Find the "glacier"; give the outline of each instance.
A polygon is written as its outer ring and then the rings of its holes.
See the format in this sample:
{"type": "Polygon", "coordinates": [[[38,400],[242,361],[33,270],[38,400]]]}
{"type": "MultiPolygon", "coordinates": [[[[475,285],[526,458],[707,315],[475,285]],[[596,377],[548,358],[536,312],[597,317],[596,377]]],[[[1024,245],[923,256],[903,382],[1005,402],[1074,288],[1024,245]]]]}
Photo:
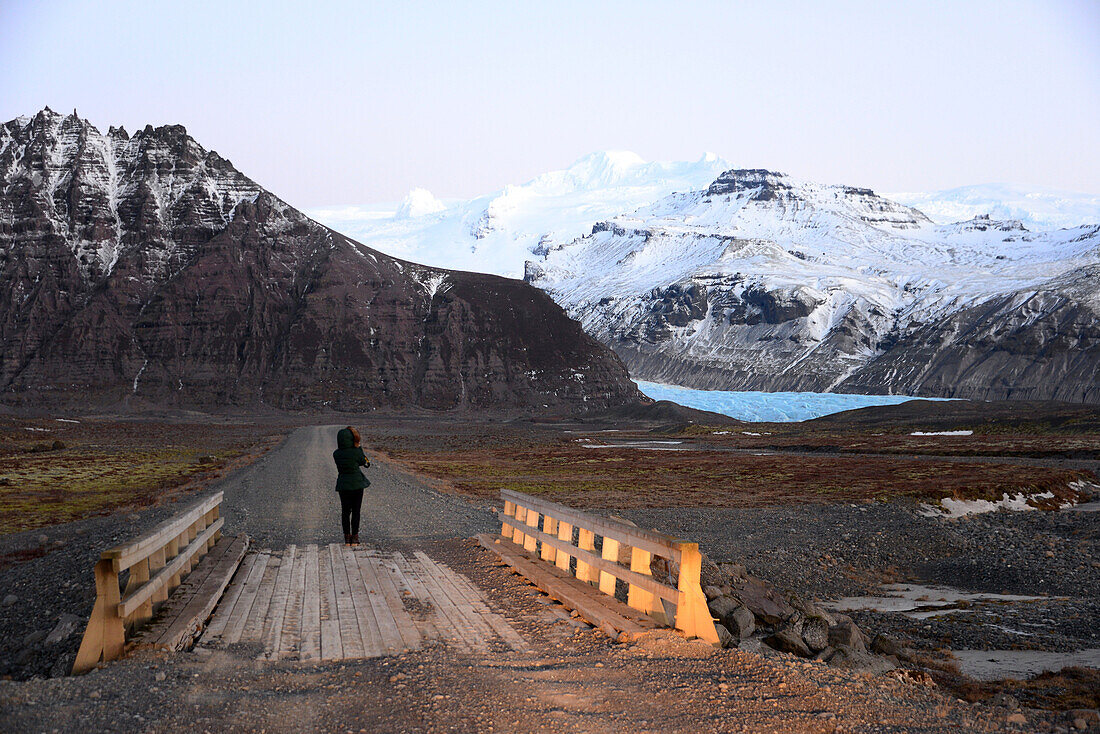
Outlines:
{"type": "Polygon", "coordinates": [[[986,215],[995,220],[1015,220],[1031,231],[1072,228],[1100,222],[1100,195],[1060,190],[1051,188],[998,183],[972,185],[926,193],[885,193],[885,197],[902,204],[917,208],[938,224],[948,224],[986,215]]]}
{"type": "Polygon", "coordinates": [[[643,394],[655,400],[668,400],[692,408],[723,414],[747,422],[798,422],[848,410],[874,406],[895,405],[914,400],[942,400],[946,399],[893,395],[877,395],[801,392],[776,392],[705,390],[634,379],[643,394]]]}
{"type": "Polygon", "coordinates": [[[548,172],[522,184],[509,185],[496,192],[468,200],[439,200],[423,189],[413,189],[400,205],[388,204],[315,208],[305,212],[317,221],[368,246],[397,257],[449,269],[481,272],[518,278],[524,275],[525,261],[589,233],[596,222],[644,207],[673,193],[704,188],[731,164],[710,152],[693,161],[649,162],[629,151],[601,151],[584,156],[565,169],[548,172]]]}

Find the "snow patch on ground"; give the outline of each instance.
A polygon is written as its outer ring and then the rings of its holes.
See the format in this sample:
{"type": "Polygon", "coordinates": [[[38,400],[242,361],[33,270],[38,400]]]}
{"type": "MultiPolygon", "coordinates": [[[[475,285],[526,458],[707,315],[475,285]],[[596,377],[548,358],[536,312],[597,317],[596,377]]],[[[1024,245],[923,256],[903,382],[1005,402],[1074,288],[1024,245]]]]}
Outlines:
{"type": "Polygon", "coordinates": [[[958,430],[956,431],[939,431],[929,432],[917,431],[910,434],[912,436],[969,436],[973,434],[973,430],[958,430]]]}
{"type": "Polygon", "coordinates": [[[997,501],[980,500],[959,500],[952,498],[944,498],[939,501],[939,506],[931,504],[922,504],[919,514],[925,517],[939,517],[952,519],[1001,510],[1014,511],[1030,511],[1038,509],[1028,502],[1032,500],[1052,499],[1055,495],[1051,492],[1031,494],[1018,493],[1011,496],[1007,493],[1003,494],[1002,499],[997,501]]]}

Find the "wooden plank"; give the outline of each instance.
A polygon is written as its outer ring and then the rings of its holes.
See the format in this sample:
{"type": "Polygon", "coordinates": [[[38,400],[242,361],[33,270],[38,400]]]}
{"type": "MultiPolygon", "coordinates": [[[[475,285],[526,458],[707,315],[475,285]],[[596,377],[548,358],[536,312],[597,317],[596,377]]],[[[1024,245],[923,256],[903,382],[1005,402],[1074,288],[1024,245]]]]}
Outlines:
{"type": "Polygon", "coordinates": [[[280,566],[264,630],[264,648],[269,659],[278,659],[278,652],[281,646],[282,631],[289,599],[294,561],[297,550],[296,546],[290,545],[280,559],[280,566]]]}
{"type": "Polygon", "coordinates": [[[417,590],[418,598],[432,608],[432,620],[442,639],[455,644],[460,650],[469,652],[472,648],[465,639],[463,631],[440,607],[432,591],[425,583],[423,570],[421,566],[404,557],[400,552],[394,552],[393,559],[403,575],[417,590]]]}
{"type": "Polygon", "coordinates": [[[372,564],[384,598],[397,626],[398,631],[406,648],[415,650],[420,648],[420,636],[416,626],[406,610],[401,597],[401,593],[388,570],[382,565],[380,558],[372,558],[372,564]]]}
{"type": "Polygon", "coordinates": [[[496,539],[489,535],[484,534],[477,536],[482,545],[497,555],[518,573],[569,608],[575,610],[587,621],[606,630],[636,634],[655,627],[652,623],[646,627],[630,618],[611,609],[604,600],[609,600],[626,611],[630,608],[614,599],[603,594],[556,568],[542,563],[521,548],[504,539],[496,539]]]}
{"type": "Polygon", "coordinates": [[[366,586],[362,579],[355,553],[350,549],[346,549],[343,558],[350,585],[354,612],[356,616],[362,640],[365,657],[377,657],[385,654],[385,649],[371,603],[366,586]]]}
{"type": "Polygon", "coordinates": [[[455,573],[444,565],[435,563],[431,558],[421,551],[415,551],[414,554],[427,575],[435,582],[438,587],[451,601],[460,615],[466,620],[469,627],[474,630],[476,636],[486,642],[494,636],[494,632],[492,628],[480,613],[476,610],[468,597],[457,588],[454,582],[455,573]]]}
{"type": "Polygon", "coordinates": [[[108,549],[101,554],[101,558],[113,562],[117,571],[125,570],[138,561],[148,557],[154,550],[166,546],[171,539],[177,537],[189,526],[222,501],[224,493],[218,492],[213,495],[200,501],[182,513],[159,525],[147,534],[130,543],[108,549]]]}
{"type": "Polygon", "coordinates": [[[321,657],[321,642],[319,570],[318,546],[314,545],[308,545],[305,550],[305,593],[303,604],[301,628],[301,650],[299,656],[301,660],[315,660],[321,657]]]}
{"type": "Polygon", "coordinates": [[[389,653],[397,653],[405,650],[405,644],[389,606],[385,599],[381,584],[372,558],[366,554],[355,554],[357,564],[377,622],[384,649],[389,653]]]}
{"type": "Polygon", "coordinates": [[[336,597],[339,625],[344,658],[363,658],[365,653],[362,635],[359,628],[357,616],[354,611],[350,587],[350,582],[343,557],[344,546],[332,544],[327,547],[331,559],[336,597]]]}
{"type": "Polygon", "coordinates": [[[235,575],[237,583],[231,583],[228,591],[218,605],[214,617],[207,629],[206,634],[209,639],[221,636],[231,616],[233,608],[237,602],[244,588],[244,580],[249,574],[259,554],[254,554],[245,556],[235,575]]]}
{"type": "Polygon", "coordinates": [[[609,537],[631,547],[640,547],[654,554],[679,562],[678,539],[658,532],[643,529],[607,518],[594,515],[543,499],[511,490],[501,490],[502,499],[525,507],[532,511],[550,515],[561,521],[566,521],[577,527],[584,527],[603,537],[609,537]]]}
{"type": "Polygon", "coordinates": [[[174,651],[185,649],[200,634],[248,549],[248,535],[241,534],[234,538],[224,537],[210,551],[188,581],[201,575],[202,565],[210,568],[187,603],[172,616],[164,617],[145,637],[144,642],[154,647],[174,651]]]}
{"type": "Polygon", "coordinates": [[[326,660],[338,660],[344,657],[339,626],[339,619],[335,592],[333,584],[333,571],[331,555],[326,551],[319,554],[319,582],[321,659],[326,660]]]}
{"type": "Polygon", "coordinates": [[[296,549],[291,577],[291,582],[280,641],[277,651],[278,659],[285,659],[297,656],[300,650],[300,639],[304,590],[304,553],[302,549],[296,549]]]}
{"type": "Polygon", "coordinates": [[[417,550],[416,554],[424,566],[433,566],[438,576],[446,576],[455,590],[470,604],[473,609],[499,637],[514,650],[520,652],[529,651],[530,647],[527,643],[504,618],[489,609],[481,592],[470,580],[454,571],[445,565],[436,562],[424,553],[417,550]]]}
{"type": "Polygon", "coordinates": [[[230,645],[239,641],[255,600],[269,556],[265,554],[259,554],[250,571],[248,577],[243,581],[244,587],[238,600],[234,607],[232,617],[229,621],[222,635],[223,640],[230,645]]]}
{"type": "MultiPolygon", "coordinates": [[[[403,595],[407,592],[416,600],[423,603],[424,608],[428,609],[428,601],[430,596],[421,586],[418,580],[404,574],[401,569],[392,558],[379,558],[378,561],[384,569],[390,573],[396,585],[403,595]]],[[[422,620],[413,616],[413,621],[417,628],[422,639],[441,639],[443,636],[439,629],[433,621],[432,615],[426,614],[422,620]]]]}
{"type": "Polygon", "coordinates": [[[262,641],[265,625],[270,607],[281,559],[276,555],[269,555],[267,566],[261,579],[258,592],[241,635],[241,641],[262,641]]]}
{"type": "Polygon", "coordinates": [[[431,595],[432,600],[442,616],[446,617],[460,635],[457,641],[464,644],[473,650],[481,652],[488,650],[488,638],[484,633],[488,627],[481,628],[480,620],[474,621],[472,616],[463,613],[463,605],[452,599],[443,585],[441,579],[437,578],[433,571],[418,563],[411,566],[431,595]]]}

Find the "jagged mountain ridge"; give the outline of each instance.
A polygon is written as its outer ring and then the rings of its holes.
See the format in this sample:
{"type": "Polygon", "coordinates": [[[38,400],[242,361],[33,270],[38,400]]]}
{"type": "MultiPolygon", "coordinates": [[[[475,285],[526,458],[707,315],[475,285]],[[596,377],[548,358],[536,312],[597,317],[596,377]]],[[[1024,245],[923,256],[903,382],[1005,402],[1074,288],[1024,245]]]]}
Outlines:
{"type": "Polygon", "coordinates": [[[32,117],[17,118],[0,127],[0,397],[10,403],[109,403],[134,397],[155,403],[203,407],[262,404],[286,408],[386,408],[556,410],[574,411],[629,403],[639,397],[619,359],[588,335],[542,292],[517,280],[427,267],[391,258],[325,228],[251,181],[216,153],[203,149],[181,126],[147,127],[131,136],[114,127],[105,135],[75,114],[63,116],[46,109],[32,117]]]}
{"type": "Polygon", "coordinates": [[[595,225],[589,235],[553,249],[527,267],[526,280],[545,289],[593,334],[616,350],[638,378],[704,388],[892,393],[983,399],[1056,399],[1100,403],[1100,225],[1032,234],[1019,222],[984,218],[938,226],[919,211],[854,187],[821,185],[762,170],[730,170],[704,190],[669,196],[654,204],[595,225]]]}

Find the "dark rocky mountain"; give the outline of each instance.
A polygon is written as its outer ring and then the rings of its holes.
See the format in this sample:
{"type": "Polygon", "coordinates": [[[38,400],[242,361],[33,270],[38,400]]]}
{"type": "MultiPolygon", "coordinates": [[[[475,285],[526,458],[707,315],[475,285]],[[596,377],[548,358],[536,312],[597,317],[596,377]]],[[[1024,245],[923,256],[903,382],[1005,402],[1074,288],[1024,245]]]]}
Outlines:
{"type": "Polygon", "coordinates": [[[673,195],[638,210],[595,225],[589,235],[542,251],[540,260],[528,263],[526,280],[546,290],[600,340],[614,348],[638,378],[709,389],[886,393],[995,400],[1053,400],[1100,403],[1100,225],[1031,233],[1018,221],[996,221],[987,216],[949,225],[935,225],[920,212],[857,187],[820,185],[766,170],[727,170],[705,190],[673,195]]]}
{"type": "Polygon", "coordinates": [[[628,404],[640,397],[618,357],[588,335],[543,292],[515,279],[435,269],[391,258],[321,226],[238,172],[229,161],[195,143],[182,126],[147,127],[131,136],[117,127],[104,134],[75,114],[63,116],[48,109],[0,127],[0,396],[8,404],[114,404],[132,399],[163,405],[217,407],[230,405],[344,409],[415,408],[442,410],[584,411],[628,404]]]}

